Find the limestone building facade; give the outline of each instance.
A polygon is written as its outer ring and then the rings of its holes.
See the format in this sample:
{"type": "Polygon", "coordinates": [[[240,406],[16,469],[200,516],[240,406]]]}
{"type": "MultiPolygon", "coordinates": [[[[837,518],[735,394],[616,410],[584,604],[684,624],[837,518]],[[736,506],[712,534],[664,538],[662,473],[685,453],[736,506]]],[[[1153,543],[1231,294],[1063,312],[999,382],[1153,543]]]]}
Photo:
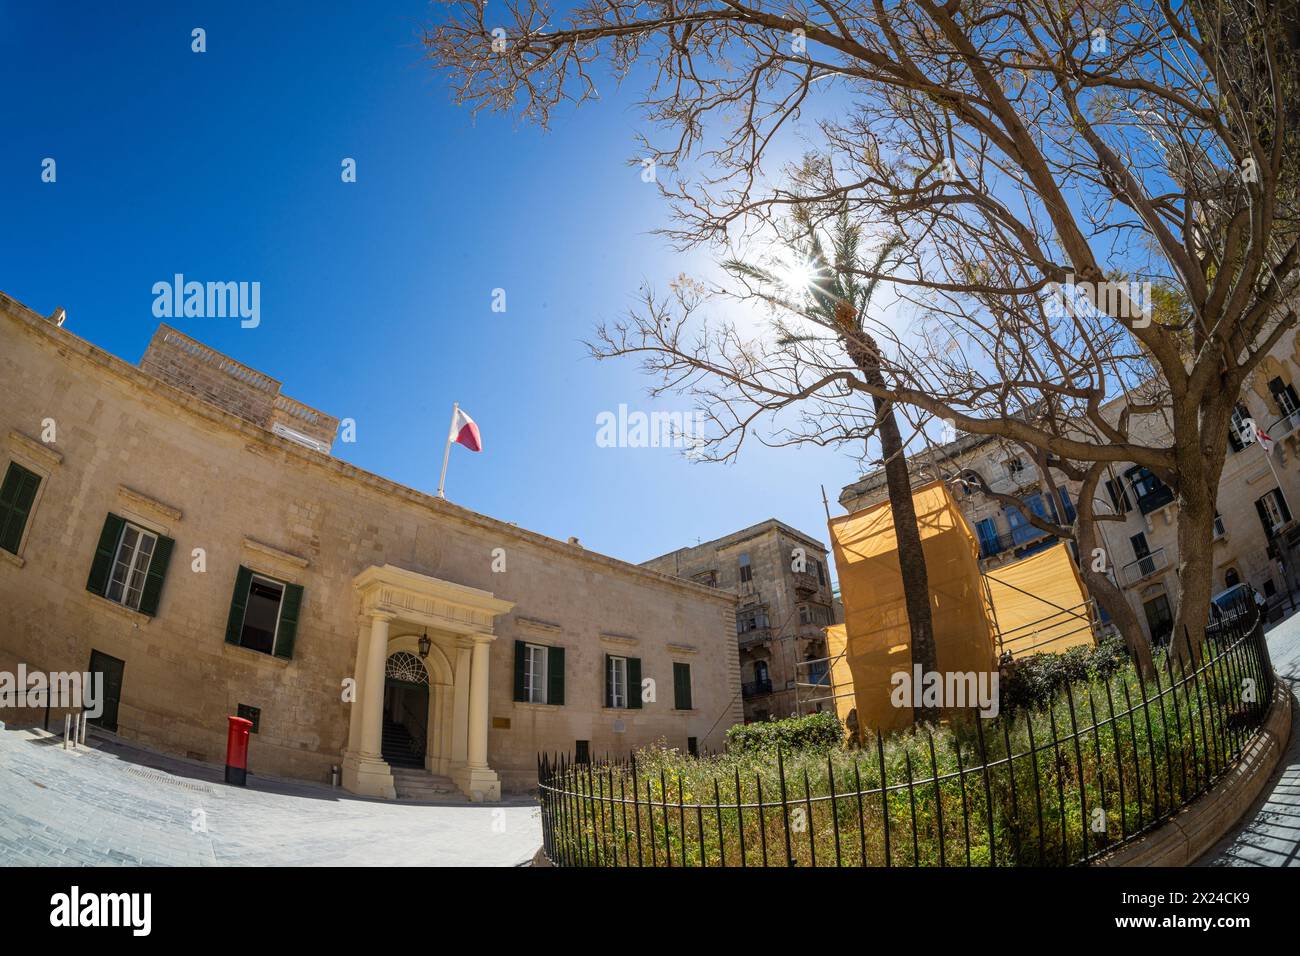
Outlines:
{"type": "MultiPolygon", "coordinates": [[[[1296,553],[1300,531],[1293,516],[1300,513],[1300,342],[1293,331],[1284,337],[1257,370],[1241,396],[1231,431],[1220,487],[1214,535],[1214,594],[1245,581],[1265,596],[1274,611],[1289,603],[1300,586],[1296,553]],[[1273,440],[1269,451],[1251,437],[1251,424],[1273,440]]],[[[1059,497],[1053,497],[1033,461],[1022,450],[993,437],[964,434],[953,441],[908,460],[916,483],[945,477],[978,539],[982,567],[990,569],[1025,556],[1056,541],[1031,525],[1018,508],[1005,508],[960,477],[969,470],[977,471],[994,492],[1019,496],[1029,512],[1068,524],[1074,520],[1079,484],[1053,474],[1059,497]]],[[[1168,638],[1177,606],[1178,509],[1173,490],[1146,469],[1125,462],[1112,467],[1112,478],[1100,485],[1094,509],[1100,514],[1121,516],[1123,520],[1098,522],[1101,544],[1110,557],[1107,568],[1128,599],[1148,637],[1160,643],[1168,638]]],[[[843,489],[838,501],[850,512],[886,499],[883,470],[876,470],[843,489]]],[[[1136,440],[1164,444],[1172,433],[1161,415],[1134,416],[1132,427],[1136,440]]],[[[1113,415],[1117,402],[1106,410],[1113,415]]]]}
{"type": "MultiPolygon", "coordinates": [[[[250,772],[327,781],[336,765],[350,791],[385,797],[449,787],[481,800],[535,785],[538,752],[616,756],[660,740],[678,748],[720,747],[727,727],[742,719],[734,595],[560,542],[388,481],[331,455],[337,419],[281,394],[280,383],[164,325],[136,367],[64,330],[61,312],[47,318],[0,294],[0,668],[105,673],[103,727],[164,751],[221,763],[228,715],[251,718],[250,772]]],[[[39,722],[45,715],[26,708],[0,717],[39,722]]]]}
{"type": "Polygon", "coordinates": [[[738,597],[735,638],[739,650],[745,722],[782,717],[830,707],[830,702],[803,704],[827,696],[828,679],[824,628],[837,621],[826,547],[819,541],[773,518],[740,531],[651,559],[642,566],[734,593],[738,597]]]}

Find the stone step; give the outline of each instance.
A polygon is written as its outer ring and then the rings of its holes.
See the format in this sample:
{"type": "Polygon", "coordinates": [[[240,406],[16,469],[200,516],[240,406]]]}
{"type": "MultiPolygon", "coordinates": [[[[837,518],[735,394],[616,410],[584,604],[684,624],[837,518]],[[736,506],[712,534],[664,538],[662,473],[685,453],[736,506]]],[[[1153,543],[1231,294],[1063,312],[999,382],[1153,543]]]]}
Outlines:
{"type": "Polygon", "coordinates": [[[436,799],[458,795],[458,790],[453,781],[447,776],[432,774],[422,769],[391,767],[395,790],[399,799],[413,799],[417,800],[436,799]]]}

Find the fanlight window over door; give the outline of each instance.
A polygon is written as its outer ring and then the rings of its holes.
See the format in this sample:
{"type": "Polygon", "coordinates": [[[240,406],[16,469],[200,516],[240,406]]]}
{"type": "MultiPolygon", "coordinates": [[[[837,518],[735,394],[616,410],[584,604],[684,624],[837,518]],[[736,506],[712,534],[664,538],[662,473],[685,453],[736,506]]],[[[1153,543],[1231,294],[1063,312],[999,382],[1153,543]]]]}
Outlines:
{"type": "Polygon", "coordinates": [[[428,685],[429,681],[427,671],[423,663],[417,656],[405,651],[399,651],[388,657],[386,665],[385,676],[389,679],[412,684],[428,685]]]}

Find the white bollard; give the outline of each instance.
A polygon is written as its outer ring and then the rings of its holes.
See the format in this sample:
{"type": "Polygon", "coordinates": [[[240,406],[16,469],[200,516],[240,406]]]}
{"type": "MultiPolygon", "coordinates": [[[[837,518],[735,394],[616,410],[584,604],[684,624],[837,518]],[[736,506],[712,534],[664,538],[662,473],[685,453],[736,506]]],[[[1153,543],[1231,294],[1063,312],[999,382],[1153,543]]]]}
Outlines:
{"type": "Polygon", "coordinates": [[[84,711],[80,714],[81,724],[79,741],[82,746],[85,746],[87,731],[88,719],[84,711]]]}
{"type": "Polygon", "coordinates": [[[71,732],[71,727],[72,715],[68,713],[65,717],[65,725],[63,746],[64,750],[68,749],[71,732]]]}

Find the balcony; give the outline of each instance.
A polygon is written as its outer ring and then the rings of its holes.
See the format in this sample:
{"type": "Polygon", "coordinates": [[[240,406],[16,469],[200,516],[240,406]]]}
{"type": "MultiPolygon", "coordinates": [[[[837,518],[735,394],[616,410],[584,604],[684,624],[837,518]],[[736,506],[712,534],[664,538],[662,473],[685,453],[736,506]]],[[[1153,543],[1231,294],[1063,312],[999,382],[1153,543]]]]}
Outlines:
{"type": "Polygon", "coordinates": [[[756,627],[738,633],[737,637],[739,649],[744,649],[765,644],[771,640],[771,629],[767,627],[756,627]]]}
{"type": "Polygon", "coordinates": [[[1138,494],[1137,499],[1137,505],[1141,514],[1146,516],[1170,504],[1174,499],[1174,493],[1172,487],[1162,484],[1144,493],[1138,494]]]}
{"type": "Polygon", "coordinates": [[[793,572],[793,583],[796,594],[801,598],[807,598],[816,594],[820,590],[820,586],[815,575],[808,572],[793,572]]]}
{"type": "Polygon", "coordinates": [[[770,679],[762,679],[742,684],[742,697],[746,699],[766,695],[772,693],[772,683],[770,679]]]}
{"type": "Polygon", "coordinates": [[[1300,409],[1278,419],[1267,430],[1267,435],[1275,441],[1279,441],[1300,429],[1300,409]]]}
{"type": "Polygon", "coordinates": [[[1121,576],[1124,586],[1131,586],[1139,581],[1165,569],[1169,565],[1164,547],[1153,552],[1125,565],[1121,570],[1121,576]]]}

